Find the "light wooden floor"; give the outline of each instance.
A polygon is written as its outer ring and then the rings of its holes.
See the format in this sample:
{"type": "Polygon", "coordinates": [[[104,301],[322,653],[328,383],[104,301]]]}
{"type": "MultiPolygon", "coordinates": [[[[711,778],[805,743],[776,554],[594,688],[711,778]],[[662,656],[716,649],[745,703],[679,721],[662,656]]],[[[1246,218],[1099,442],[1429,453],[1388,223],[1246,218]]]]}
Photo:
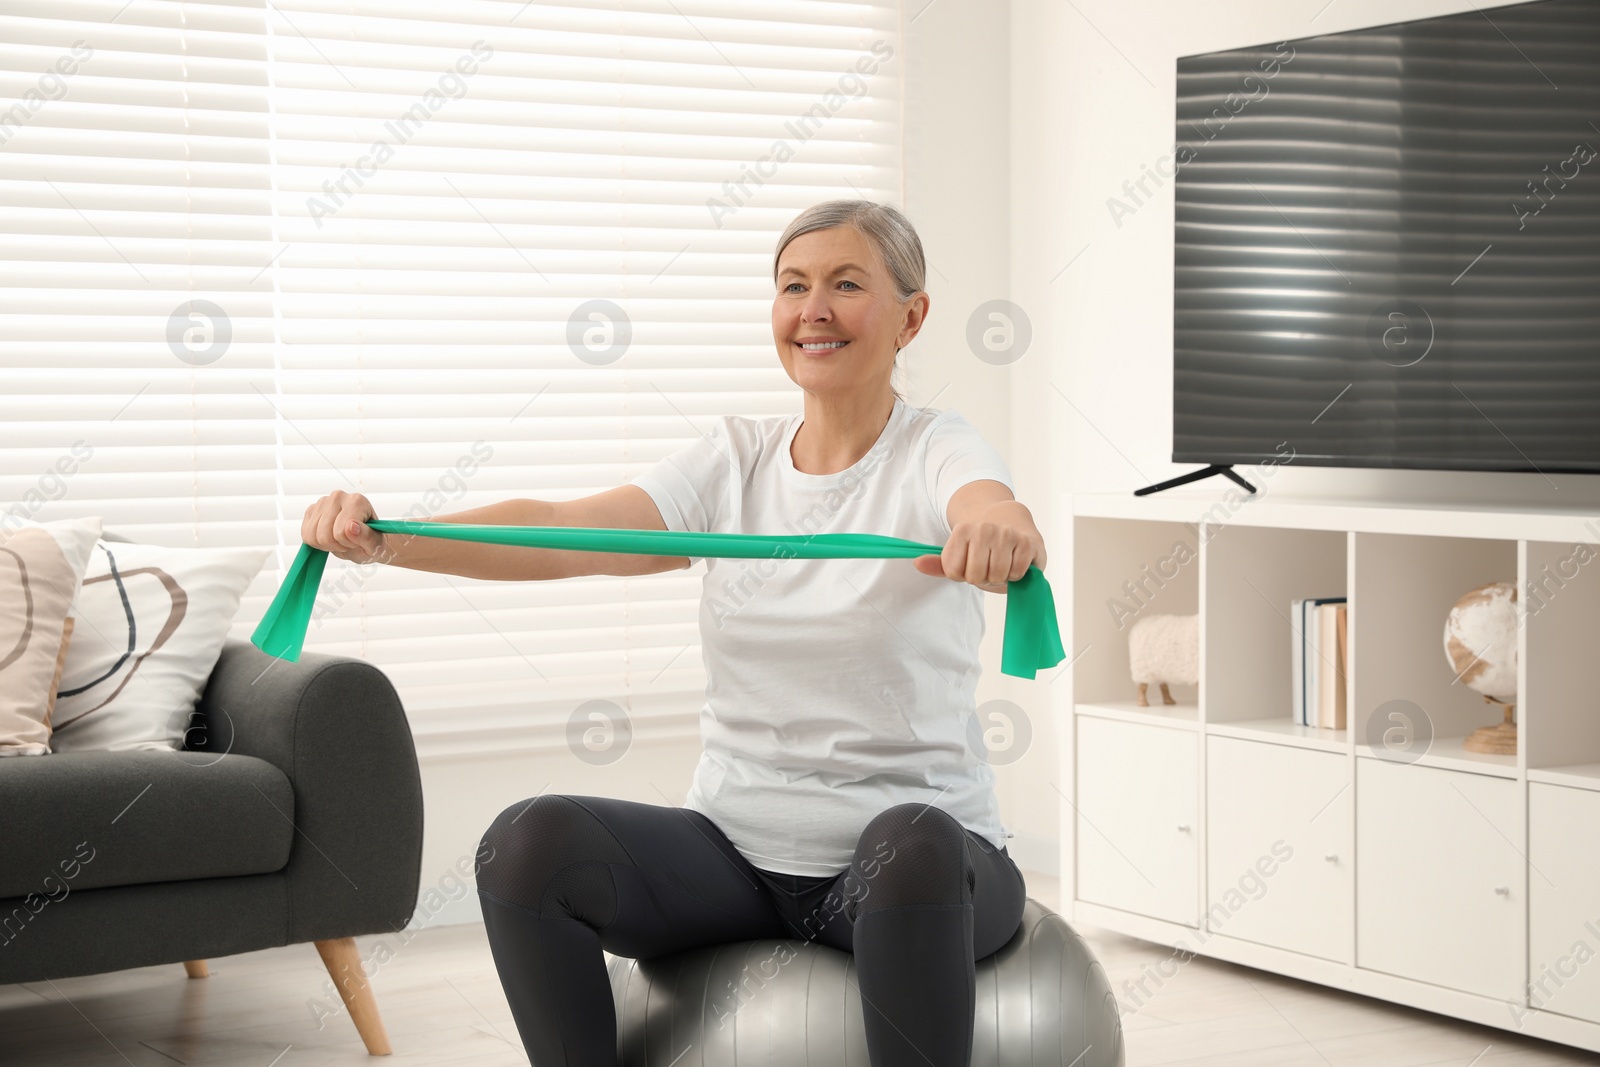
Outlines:
{"type": "MultiPolygon", "coordinates": [[[[0,986],[0,1063],[10,1067],[173,1067],[299,1067],[303,1065],[458,1064],[486,1067],[526,1064],[480,925],[422,929],[378,969],[372,983],[396,1054],[378,1061],[367,1057],[346,1015],[327,1018],[320,1030],[310,1004],[326,999],[325,975],[312,945],[294,946],[211,961],[212,978],[190,981],[178,965],[19,986],[0,986]]],[[[1600,1056],[1238,966],[1195,956],[1141,1005],[1124,1004],[1129,1067],[1176,1064],[1192,1067],[1396,1067],[1513,1067],[1600,1063],[1600,1056]]],[[[1121,997],[1121,983],[1171,955],[1172,949],[1080,925],[1121,997]]],[[[1052,908],[1059,907],[1056,880],[1029,873],[1029,894],[1052,908]]],[[[365,957],[380,938],[358,939],[365,957]]]]}

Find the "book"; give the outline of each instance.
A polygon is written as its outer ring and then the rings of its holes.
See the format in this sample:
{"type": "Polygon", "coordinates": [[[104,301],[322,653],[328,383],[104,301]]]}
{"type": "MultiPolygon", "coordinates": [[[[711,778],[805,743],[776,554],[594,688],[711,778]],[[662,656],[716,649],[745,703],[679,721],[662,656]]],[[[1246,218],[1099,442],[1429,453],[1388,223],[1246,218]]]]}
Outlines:
{"type": "Polygon", "coordinates": [[[1319,630],[1320,613],[1318,609],[1319,601],[1313,598],[1306,601],[1302,651],[1305,697],[1305,725],[1315,727],[1318,723],[1318,700],[1320,693],[1320,676],[1323,663],[1318,651],[1320,647],[1319,630]]]}
{"type": "Polygon", "coordinates": [[[1343,729],[1346,715],[1346,691],[1345,674],[1342,664],[1344,652],[1344,632],[1343,620],[1346,607],[1343,603],[1329,603],[1317,605],[1317,632],[1319,636],[1319,668],[1315,726],[1325,729],[1343,729]]]}
{"type": "Polygon", "coordinates": [[[1305,620],[1304,599],[1296,598],[1291,601],[1290,619],[1291,669],[1291,691],[1292,721],[1303,726],[1306,722],[1306,705],[1304,687],[1304,661],[1303,657],[1305,620]]]}
{"type": "Polygon", "coordinates": [[[1347,684],[1345,677],[1347,630],[1344,622],[1347,597],[1297,598],[1291,599],[1291,689],[1292,721],[1300,725],[1331,729],[1343,729],[1346,718],[1347,684]]]}
{"type": "Polygon", "coordinates": [[[1340,675],[1339,701],[1335,729],[1343,730],[1347,728],[1347,712],[1349,701],[1349,647],[1348,624],[1349,610],[1347,603],[1338,605],[1337,623],[1339,655],[1337,659],[1340,675]]]}

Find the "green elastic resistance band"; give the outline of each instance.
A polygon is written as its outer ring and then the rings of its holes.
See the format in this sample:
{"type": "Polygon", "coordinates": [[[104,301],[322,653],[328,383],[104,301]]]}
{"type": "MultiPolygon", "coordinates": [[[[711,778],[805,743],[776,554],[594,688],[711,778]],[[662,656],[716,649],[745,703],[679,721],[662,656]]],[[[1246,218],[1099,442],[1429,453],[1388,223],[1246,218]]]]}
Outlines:
{"type": "MultiPolygon", "coordinates": [[[[366,525],[382,534],[405,534],[507,545],[632,554],[728,558],[908,558],[941,553],[943,547],[880,535],[843,533],[794,536],[568,527],[475,525],[399,520],[373,520],[366,525]]],[[[1064,658],[1051,587],[1041,571],[1031,564],[1023,578],[1009,583],[1002,655],[1002,673],[1032,680],[1038,670],[1056,665],[1064,658]]],[[[303,544],[283,583],[251,639],[254,645],[270,655],[293,662],[300,657],[328,553],[303,544]]]]}

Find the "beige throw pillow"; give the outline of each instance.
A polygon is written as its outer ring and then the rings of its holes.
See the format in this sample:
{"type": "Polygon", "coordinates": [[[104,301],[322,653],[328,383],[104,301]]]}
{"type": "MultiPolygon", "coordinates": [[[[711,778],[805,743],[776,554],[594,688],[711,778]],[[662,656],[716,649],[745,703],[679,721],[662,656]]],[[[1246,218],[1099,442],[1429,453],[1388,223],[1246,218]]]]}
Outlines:
{"type": "Polygon", "coordinates": [[[65,665],[75,619],[69,615],[64,622],[62,642],[56,660],[54,674],[51,684],[46,713],[46,723],[50,721],[53,714],[63,670],[65,665]]]}
{"type": "Polygon", "coordinates": [[[65,621],[69,617],[91,554],[102,530],[100,517],[39,523],[6,515],[0,518],[0,755],[42,755],[50,752],[52,696],[63,656],[65,621]]]}

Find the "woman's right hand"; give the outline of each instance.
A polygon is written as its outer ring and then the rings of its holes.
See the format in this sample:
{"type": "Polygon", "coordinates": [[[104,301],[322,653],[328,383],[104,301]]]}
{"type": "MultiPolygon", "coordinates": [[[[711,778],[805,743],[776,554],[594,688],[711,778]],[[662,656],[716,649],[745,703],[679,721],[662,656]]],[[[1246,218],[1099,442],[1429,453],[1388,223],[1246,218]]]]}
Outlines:
{"type": "Polygon", "coordinates": [[[338,557],[358,564],[387,561],[393,555],[383,534],[365,524],[376,516],[370,501],[362,494],[336,490],[307,507],[302,525],[302,540],[313,548],[325,550],[338,557]]]}

